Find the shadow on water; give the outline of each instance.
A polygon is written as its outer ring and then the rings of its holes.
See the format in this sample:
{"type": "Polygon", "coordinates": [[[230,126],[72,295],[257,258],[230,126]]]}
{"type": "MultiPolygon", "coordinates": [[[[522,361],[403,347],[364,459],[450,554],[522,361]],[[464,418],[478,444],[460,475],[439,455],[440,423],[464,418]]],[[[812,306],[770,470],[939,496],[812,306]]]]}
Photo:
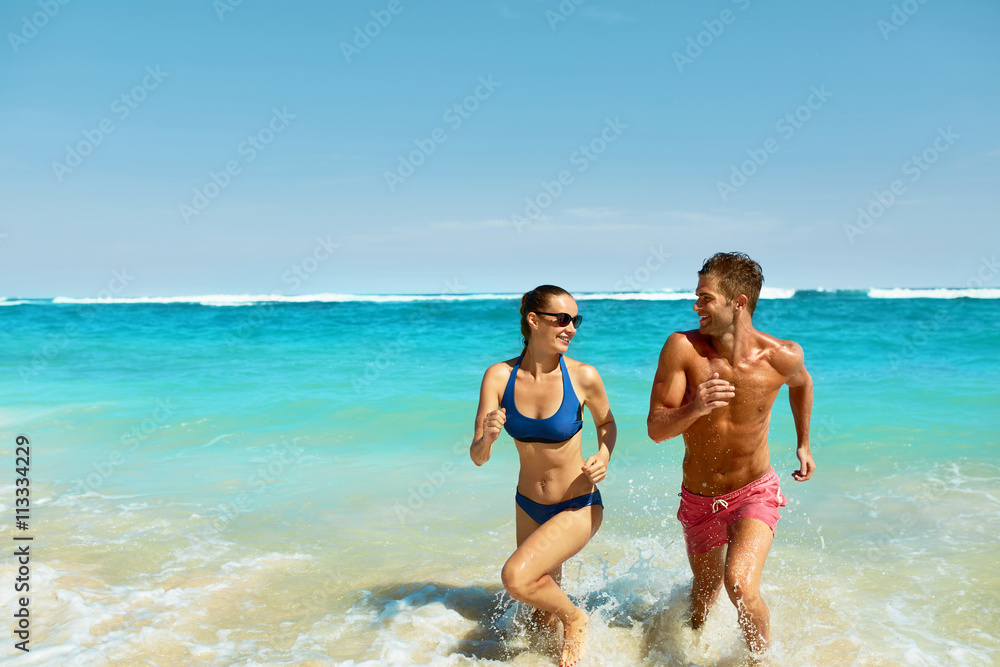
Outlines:
{"type": "MultiPolygon", "coordinates": [[[[475,625],[446,650],[448,655],[459,655],[475,660],[509,661],[526,652],[552,655],[558,644],[531,626],[529,608],[512,600],[500,586],[458,586],[429,581],[390,584],[370,591],[369,603],[382,622],[391,623],[416,609],[439,604],[475,625]]],[[[660,591],[651,599],[630,586],[621,587],[613,584],[573,599],[608,628],[630,630],[639,625],[642,630],[632,637],[640,642],[638,648],[643,664],[672,665],[711,664],[734,665],[739,661],[722,645],[722,651],[705,651],[704,640],[688,626],[689,605],[687,584],[660,591]]]]}
{"type": "Polygon", "coordinates": [[[509,660],[529,647],[513,647],[505,640],[515,628],[505,626],[504,619],[515,604],[504,592],[501,586],[457,586],[435,582],[425,581],[392,584],[371,591],[371,602],[382,620],[390,622],[402,612],[436,603],[440,604],[475,624],[474,628],[463,636],[450,653],[472,658],[501,661],[509,660]]]}

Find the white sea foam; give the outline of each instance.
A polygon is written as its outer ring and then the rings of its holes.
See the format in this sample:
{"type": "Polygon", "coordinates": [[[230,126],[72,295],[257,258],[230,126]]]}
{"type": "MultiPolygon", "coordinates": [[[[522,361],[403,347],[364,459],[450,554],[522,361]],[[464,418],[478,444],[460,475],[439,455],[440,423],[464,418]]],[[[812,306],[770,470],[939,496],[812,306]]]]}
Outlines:
{"type": "Polygon", "coordinates": [[[924,289],[896,288],[885,289],[879,288],[873,288],[868,291],[868,296],[872,298],[899,299],[925,298],[940,299],[972,298],[985,299],[1000,299],[1000,289],[994,288],[928,288],[924,289]]]}
{"type": "MultiPolygon", "coordinates": [[[[486,293],[477,294],[371,295],[332,293],[303,295],[232,295],[224,294],[189,296],[153,297],[112,297],[108,298],[59,296],[52,299],[53,304],[89,305],[96,304],[189,304],[211,306],[249,306],[264,303],[402,303],[425,302],[453,302],[491,300],[516,300],[521,298],[522,294],[486,293]]],[[[678,290],[666,290],[657,292],[607,292],[579,293],[574,296],[579,300],[665,301],[680,300],[695,300],[693,292],[678,290]]],[[[783,299],[793,297],[797,291],[793,289],[763,287],[761,299],[783,299]]],[[[27,302],[19,301],[1,305],[13,305],[27,302]]]]}
{"type": "Polygon", "coordinates": [[[762,299],[785,299],[794,297],[796,293],[795,289],[777,288],[764,286],[761,290],[760,297],[762,299]]]}
{"type": "MultiPolygon", "coordinates": [[[[208,664],[332,664],[348,667],[392,665],[551,665],[557,647],[526,628],[526,613],[501,592],[498,571],[504,555],[471,551],[438,567],[442,581],[385,579],[354,557],[330,559],[325,553],[353,539],[349,530],[318,551],[306,544],[278,550],[250,548],[203,532],[200,518],[159,520],[154,504],[109,507],[99,496],[76,496],[72,522],[105,526],[97,561],[85,566],[62,563],[56,557],[32,563],[32,612],[40,641],[11,665],[137,663],[208,664]],[[124,550],[139,567],[126,577],[111,575],[124,550]],[[106,537],[118,531],[130,541],[128,547],[106,537]],[[129,530],[150,523],[153,531],[129,530]],[[170,544],[166,554],[154,546],[170,544]]],[[[761,588],[772,610],[772,664],[952,664],[989,665],[997,647],[995,595],[981,583],[993,564],[984,548],[997,523],[996,466],[950,463],[877,477],[877,483],[854,480],[855,493],[844,499],[884,509],[884,528],[849,513],[829,538],[838,548],[821,552],[802,528],[809,518],[794,499],[784,513],[761,588]],[[974,525],[986,525],[986,535],[969,530],[974,525]],[[915,496],[929,501],[911,508],[915,496]],[[953,562],[950,553],[966,554],[953,562]]],[[[589,650],[593,664],[629,667],[677,664],[736,666],[744,655],[735,609],[723,592],[700,633],[685,626],[690,575],[681,541],[649,529],[646,496],[620,495],[616,520],[638,523],[631,527],[606,526],[586,549],[564,567],[564,588],[591,616],[589,650]]],[[[13,608],[13,589],[0,586],[0,608],[13,608]]],[[[15,564],[0,562],[0,580],[13,581],[15,564]]],[[[414,551],[415,568],[427,570],[418,550],[414,551]]],[[[12,485],[2,485],[0,493],[12,498],[12,485]]]]}
{"type": "Polygon", "coordinates": [[[665,291],[661,292],[635,292],[623,293],[611,292],[589,293],[581,293],[573,296],[579,301],[594,300],[644,301],[654,301],[695,300],[695,293],[684,291],[665,291]]]}
{"type": "MultiPolygon", "coordinates": [[[[336,293],[320,293],[301,295],[264,294],[225,294],[157,297],[112,297],[106,298],[57,296],[50,303],[68,305],[123,304],[183,304],[221,307],[230,306],[251,306],[264,303],[384,303],[451,302],[495,300],[518,300],[522,294],[494,293],[452,294],[391,294],[379,295],[336,293]]],[[[1000,299],[1000,288],[870,288],[866,293],[869,298],[889,298],[902,299],[923,298],[946,299],[963,298],[1000,299]]],[[[581,292],[574,295],[579,300],[657,301],[694,300],[696,295],[686,290],[669,289],[661,291],[637,292],[581,292]]],[[[802,290],[763,286],[760,299],[786,299],[795,297],[802,290]]],[[[0,307],[43,302],[0,297],[0,307]]],[[[827,294],[856,293],[856,290],[842,290],[818,288],[814,291],[827,294]]]]}
{"type": "Polygon", "coordinates": [[[371,302],[375,303],[433,301],[460,301],[483,300],[502,300],[521,299],[521,294],[483,293],[485,294],[454,294],[420,295],[353,295],[349,294],[327,295],[318,295],[325,297],[336,297],[321,300],[348,302],[371,302]]]}
{"type": "Polygon", "coordinates": [[[156,297],[118,297],[104,298],[82,297],[55,297],[51,303],[60,304],[193,304],[211,306],[245,306],[263,303],[337,303],[346,302],[401,303],[431,301],[456,301],[518,299],[521,295],[487,293],[483,294],[391,295],[365,295],[329,293],[304,295],[229,295],[225,294],[190,296],[156,297]]]}
{"type": "MultiPolygon", "coordinates": [[[[212,558],[222,558],[222,564],[205,562],[205,554],[193,553],[198,549],[205,551],[204,544],[185,549],[159,573],[134,576],[134,583],[108,585],[78,566],[54,567],[43,561],[32,561],[31,582],[31,613],[34,620],[31,652],[8,662],[13,665],[80,665],[113,663],[140,664],[156,657],[158,664],[231,664],[260,655],[258,643],[269,643],[251,627],[241,626],[240,619],[246,610],[247,598],[256,596],[255,590],[269,586],[272,579],[288,576],[310,561],[310,555],[270,553],[231,559],[233,544],[217,544],[211,551],[212,558]],[[204,623],[210,617],[216,625],[206,630],[204,623]],[[184,560],[190,565],[184,569],[176,565],[184,560]],[[231,640],[230,634],[238,634],[243,639],[231,640]]],[[[14,594],[5,587],[0,590],[0,602],[5,610],[14,608],[14,594]]],[[[15,574],[13,559],[0,567],[4,581],[13,581],[15,574]]]]}
{"type": "Polygon", "coordinates": [[[55,304],[73,304],[77,305],[96,304],[198,304],[210,306],[246,306],[261,302],[268,302],[292,298],[278,295],[234,295],[218,294],[216,295],[157,297],[110,297],[106,298],[88,297],[55,297],[51,302],[55,304]]]}

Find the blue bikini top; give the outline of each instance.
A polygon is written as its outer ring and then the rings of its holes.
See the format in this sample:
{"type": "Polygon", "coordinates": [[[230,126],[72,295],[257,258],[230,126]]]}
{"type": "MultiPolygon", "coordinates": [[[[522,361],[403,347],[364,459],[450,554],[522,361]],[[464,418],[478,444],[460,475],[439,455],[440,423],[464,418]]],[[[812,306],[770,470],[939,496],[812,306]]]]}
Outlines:
{"type": "Polygon", "coordinates": [[[506,420],[504,428],[511,437],[522,442],[537,443],[559,443],[568,440],[582,429],[582,406],[573,389],[562,355],[560,355],[560,366],[563,384],[563,395],[562,402],[555,414],[548,418],[538,419],[526,417],[517,410],[514,398],[514,390],[517,374],[523,354],[512,369],[500,406],[506,409],[506,420]]]}

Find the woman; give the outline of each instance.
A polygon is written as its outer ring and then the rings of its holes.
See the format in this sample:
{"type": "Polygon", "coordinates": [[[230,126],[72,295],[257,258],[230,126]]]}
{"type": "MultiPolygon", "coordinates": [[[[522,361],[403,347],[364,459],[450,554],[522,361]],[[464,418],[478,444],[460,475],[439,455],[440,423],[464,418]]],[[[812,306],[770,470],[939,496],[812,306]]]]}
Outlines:
{"type": "Polygon", "coordinates": [[[587,615],[570,601],[560,587],[562,564],[585,546],[602,523],[603,505],[596,484],[603,480],[616,438],[616,427],[601,378],[593,367],[563,356],[582,321],[575,299],[560,287],[545,284],[523,295],[521,307],[521,331],[526,343],[522,356],[492,365],[484,375],[470,454],[476,465],[483,465],[491,456],[492,447],[503,427],[514,440],[520,456],[520,471],[515,498],[517,548],[502,569],[502,584],[512,598],[536,608],[535,620],[552,629],[556,618],[563,623],[564,638],[561,665],[573,665],[586,653],[587,615]],[[586,405],[596,424],[599,451],[584,462],[581,449],[582,409],[586,405]]]}

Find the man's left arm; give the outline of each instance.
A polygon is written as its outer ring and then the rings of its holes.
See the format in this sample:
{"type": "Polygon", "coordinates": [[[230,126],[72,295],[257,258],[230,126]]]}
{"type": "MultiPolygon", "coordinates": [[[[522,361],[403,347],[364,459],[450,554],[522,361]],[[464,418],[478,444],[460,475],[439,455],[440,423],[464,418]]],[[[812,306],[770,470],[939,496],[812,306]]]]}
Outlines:
{"type": "Polygon", "coordinates": [[[789,388],[789,401],[795,427],[797,439],[797,457],[800,463],[800,469],[791,473],[796,481],[806,481],[810,479],[816,467],[811,452],[809,441],[809,430],[813,399],[813,384],[812,379],[804,364],[804,355],[800,347],[793,342],[788,352],[793,356],[792,373],[786,383],[789,388]]]}

